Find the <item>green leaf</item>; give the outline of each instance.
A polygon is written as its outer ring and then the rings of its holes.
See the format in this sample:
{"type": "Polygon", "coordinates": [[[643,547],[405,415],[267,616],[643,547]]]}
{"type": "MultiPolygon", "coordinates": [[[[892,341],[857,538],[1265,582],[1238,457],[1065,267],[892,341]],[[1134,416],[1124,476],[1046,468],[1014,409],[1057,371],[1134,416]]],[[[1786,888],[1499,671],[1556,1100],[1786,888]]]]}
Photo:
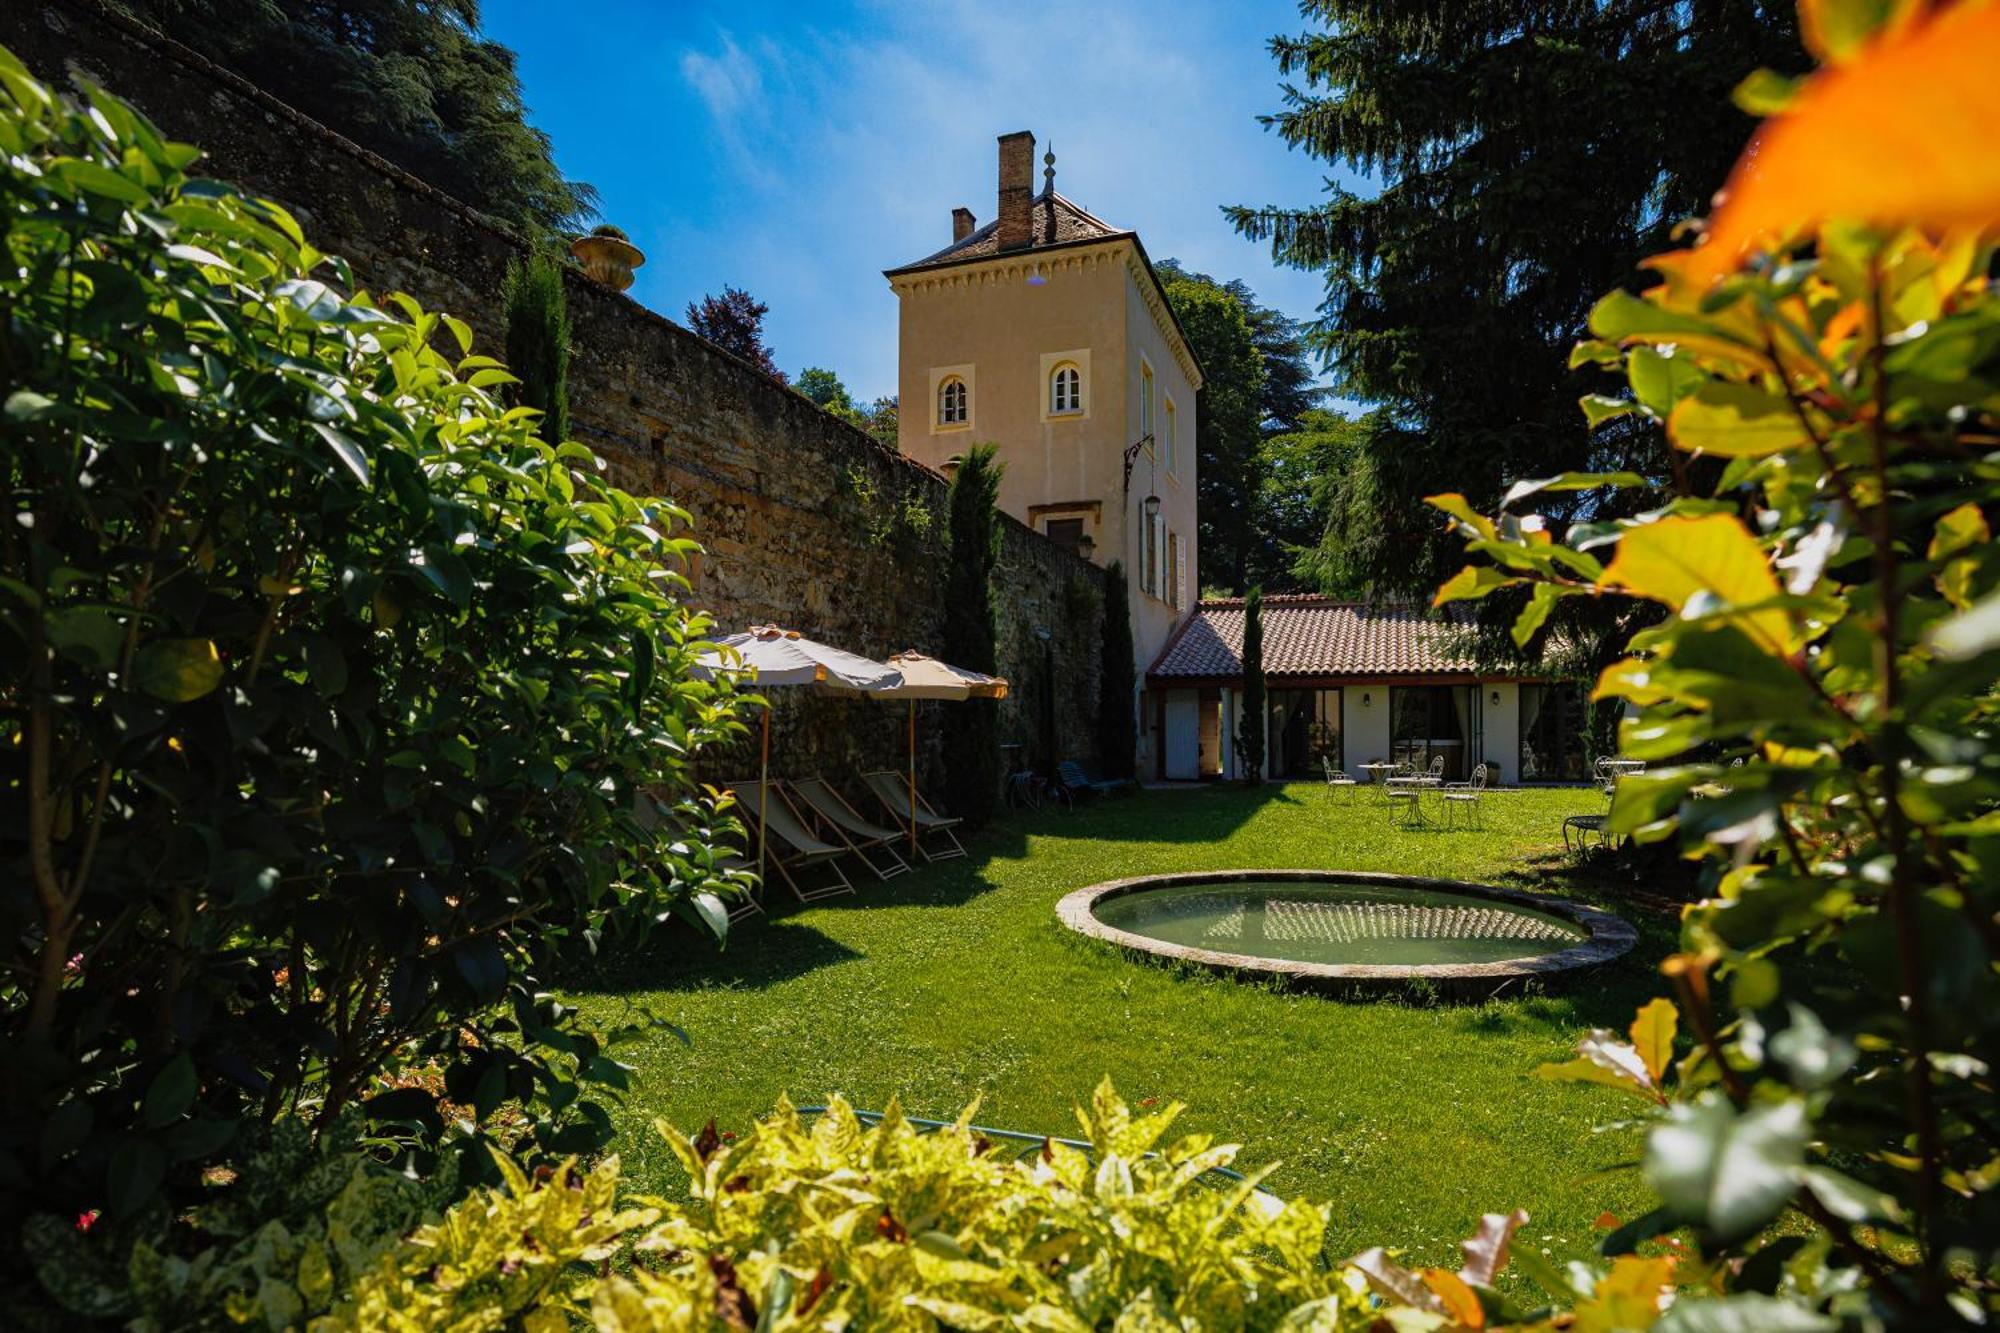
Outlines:
{"type": "Polygon", "coordinates": [[[1605,488],[1640,487],[1649,484],[1642,475],[1628,471],[1607,473],[1570,472],[1547,478],[1516,482],[1503,497],[1502,508],[1510,507],[1517,501],[1542,492],[1567,492],[1605,488]]]}
{"type": "Polygon", "coordinates": [[[414,562],[420,575],[461,610],[469,605],[472,591],[471,575],[463,560],[448,548],[434,545],[424,549],[414,562]]]}
{"type": "Polygon", "coordinates": [[[1594,429],[1609,421],[1636,411],[1637,404],[1631,400],[1593,393],[1582,396],[1579,400],[1579,405],[1586,417],[1589,428],[1594,429]]]}
{"type": "Polygon", "coordinates": [[[340,461],[364,487],[372,485],[371,473],[366,453],[360,444],[339,429],[325,422],[315,421],[309,423],[326,442],[340,461]]]}
{"type": "Polygon", "coordinates": [[[1799,5],[1801,35],[1808,49],[1825,64],[1840,64],[1854,58],[1862,48],[1904,5],[1897,0],[1806,0],[1799,5]]]}
{"type": "Polygon", "coordinates": [[[1654,417],[1664,420],[1669,416],[1678,402],[1696,392],[1708,378],[1688,357],[1667,355],[1650,347],[1641,346],[1633,349],[1628,364],[1628,377],[1636,399],[1654,417]]]}
{"type": "Polygon", "coordinates": [[[1535,583],[1530,599],[1516,618],[1511,629],[1511,636],[1518,647],[1525,648],[1546,621],[1557,602],[1571,591],[1553,583],[1535,583]]]}
{"type": "Polygon", "coordinates": [[[1677,448],[1722,457],[1763,457],[1807,444],[1811,440],[1789,400],[1751,385],[1710,380],[1673,408],[1668,420],[1669,435],[1677,448]]]}
{"type": "Polygon", "coordinates": [[[1753,116],[1764,117],[1779,114],[1787,108],[1803,83],[1803,79],[1781,75],[1769,69],[1759,68],[1739,82],[1732,93],[1732,100],[1742,110],[1753,116]]]}
{"type": "Polygon", "coordinates": [[[1644,1174],[1663,1204],[1683,1221],[1704,1228],[1726,1241],[1750,1236],[1777,1214],[1798,1184],[1809,1133],[1803,1102],[1794,1099],[1737,1112],[1721,1094],[1710,1092],[1696,1102],[1673,1105],[1665,1123],[1654,1128],[1647,1141],[1644,1174]]]}
{"type": "Polygon", "coordinates": [[[49,169],[49,175],[74,187],[82,193],[98,195],[128,205],[144,205],[151,202],[151,195],[145,188],[132,180],[95,162],[74,158],[57,160],[49,169]]]}
{"type": "Polygon", "coordinates": [[[26,423],[55,414],[59,405],[44,395],[25,389],[17,389],[8,395],[4,408],[4,415],[9,422],[26,423]]]}
{"type": "Polygon", "coordinates": [[[1615,344],[1595,339],[1586,339],[1575,344],[1568,355],[1567,367],[1573,370],[1585,365],[1595,365],[1607,367],[1617,366],[1623,354],[1615,344]]]}
{"type": "Polygon", "coordinates": [[[1855,1222],[1900,1219],[1901,1211],[1893,1196],[1827,1168],[1808,1165],[1801,1173],[1802,1182],[1810,1193],[1830,1212],[1846,1221],[1855,1222]]]}
{"type": "Polygon", "coordinates": [[[1838,1321],[1797,1304],[1759,1293],[1736,1293],[1723,1298],[1703,1297],[1685,1291],[1659,1321],[1651,1326],[1653,1333],[1833,1333],[1841,1327],[1838,1321]]]}
{"type": "Polygon", "coordinates": [[[155,640],[141,646],[134,658],[133,683],[139,690],[169,702],[182,703],[203,697],[217,688],[223,679],[224,669],[214,643],[204,638],[175,638],[155,640]]]}
{"type": "Polygon", "coordinates": [[[1489,566],[1477,566],[1467,565],[1440,587],[1433,600],[1433,606],[1440,606],[1453,601],[1482,598],[1496,589],[1521,582],[1520,578],[1510,577],[1489,566]]]}
{"type": "Polygon", "coordinates": [[[61,608],[50,612],[46,621],[46,634],[51,645],[62,655],[89,667],[108,670],[117,663],[127,631],[110,610],[94,607],[61,608]]]}
{"type": "Polygon", "coordinates": [[[129,1218],[141,1210],[152,1198],[165,1177],[166,1160],[161,1148],[149,1139],[130,1137],[121,1142],[112,1154],[108,1168],[108,1205],[114,1218],[129,1218]]]}
{"type": "Polygon", "coordinates": [[[1967,660],[2000,646],[2000,592],[1994,592],[1967,609],[1935,625],[1927,637],[1934,651],[1946,660],[1967,660]]]}
{"type": "Polygon", "coordinates": [[[305,639],[305,654],[308,673],[315,687],[323,696],[332,697],[340,694],[347,688],[348,668],[345,655],[337,642],[324,633],[311,633],[305,639]]]}
{"type": "Polygon", "coordinates": [[[142,1109],[142,1121],[149,1128],[161,1128],[181,1118],[191,1109],[198,1090],[198,1080],[191,1058],[183,1051],[169,1061],[154,1077],[145,1094],[142,1109]]]}

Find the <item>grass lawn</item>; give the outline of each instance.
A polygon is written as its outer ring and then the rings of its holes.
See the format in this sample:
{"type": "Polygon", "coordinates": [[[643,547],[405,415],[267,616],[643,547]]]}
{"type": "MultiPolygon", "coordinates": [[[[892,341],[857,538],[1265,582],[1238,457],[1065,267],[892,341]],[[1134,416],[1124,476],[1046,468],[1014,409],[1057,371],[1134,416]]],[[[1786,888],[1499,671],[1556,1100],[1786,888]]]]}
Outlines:
{"type": "Polygon", "coordinates": [[[1636,1153],[1637,1135],[1593,1132],[1630,1108],[1616,1092],[1531,1080],[1537,1062],[1565,1056],[1584,1029],[1626,1026],[1635,1005],[1656,992],[1652,964],[1672,946],[1674,917],[1612,866],[1578,871],[1562,858],[1560,816],[1596,805],[1579,791],[1505,791],[1489,796],[1485,832],[1399,831],[1369,797],[1340,803],[1314,783],[1279,787],[1162,791],[1008,821],[971,844],[970,858],[928,867],[836,902],[744,924],[720,953],[685,933],[571,982],[572,994],[599,1019],[612,1020],[633,1001],[687,1028],[690,1046],[664,1035],[617,1051],[636,1070],[617,1145],[638,1188],[679,1194],[679,1168],[647,1127],[656,1115],[690,1130],[713,1116],[723,1130],[743,1128],[784,1093],[803,1105],[840,1091],[859,1107],[879,1109],[897,1095],[908,1112],[948,1119],[977,1095],[982,1123],[1041,1133],[1076,1134],[1071,1108],[1107,1072],[1128,1098],[1180,1099],[1190,1107],[1179,1125],[1247,1145],[1239,1164],[1283,1163],[1269,1185],[1281,1194],[1331,1202],[1336,1253],[1385,1242],[1428,1262],[1456,1261],[1455,1244],[1486,1210],[1529,1209],[1528,1239],[1559,1257],[1585,1252],[1601,1210],[1632,1216],[1641,1194],[1631,1173],[1601,1174],[1636,1153]],[[1061,928],[1052,908],[1072,888],[1131,874],[1232,867],[1361,869],[1463,878],[1561,892],[1625,914],[1643,933],[1635,953],[1566,987],[1530,987],[1475,1006],[1405,1000],[1340,1001],[1141,962],[1061,928]]]}

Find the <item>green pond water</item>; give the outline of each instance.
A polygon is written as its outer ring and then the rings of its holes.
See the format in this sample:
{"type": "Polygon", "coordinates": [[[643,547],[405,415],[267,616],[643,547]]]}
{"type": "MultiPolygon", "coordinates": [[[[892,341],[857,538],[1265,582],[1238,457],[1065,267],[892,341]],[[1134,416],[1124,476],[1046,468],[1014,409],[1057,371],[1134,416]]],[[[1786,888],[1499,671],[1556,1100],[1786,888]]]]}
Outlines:
{"type": "Polygon", "coordinates": [[[1106,925],[1176,945],[1255,957],[1326,964],[1409,965],[1501,962],[1560,951],[1588,937],[1586,930],[1556,915],[1469,895],[1336,882],[1244,882],[1181,885],[1120,895],[1098,904],[1093,913],[1106,925]]]}

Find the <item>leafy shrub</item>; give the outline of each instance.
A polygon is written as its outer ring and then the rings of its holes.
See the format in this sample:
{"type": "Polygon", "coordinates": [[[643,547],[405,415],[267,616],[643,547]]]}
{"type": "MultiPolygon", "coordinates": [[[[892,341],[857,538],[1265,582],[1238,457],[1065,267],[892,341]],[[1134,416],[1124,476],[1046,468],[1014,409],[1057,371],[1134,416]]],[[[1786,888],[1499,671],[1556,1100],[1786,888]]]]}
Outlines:
{"type": "MultiPolygon", "coordinates": [[[[1514,632],[1524,641],[1563,597],[1634,597],[1670,612],[1599,678],[1595,695],[1634,707],[1620,738],[1625,754],[1668,765],[1619,784],[1611,828],[1646,843],[1677,837],[1706,864],[1710,896],[1686,914],[1681,951],[1664,966],[1677,996],[1642,1008],[1627,1040],[1599,1032],[1547,1074],[1629,1091],[1651,1117],[1642,1166],[1660,1206],[1607,1238],[1611,1254],[1678,1230],[1675,1279],[1716,1299],[1682,1298],[1663,1328],[1948,1327],[1994,1321],[2000,1224],[1992,1071],[2000,1024],[2000,758],[1993,745],[2000,666],[2000,562],[1990,524],[2000,485],[2000,324],[1991,229],[2000,212],[1987,122],[1965,109],[1988,104],[2000,9],[1828,3],[1801,8],[1828,68],[1797,90],[1768,74],[1744,84],[1743,100],[1778,110],[1737,169],[1703,246],[1655,258],[1658,286],[1600,301],[1575,359],[1623,368],[1631,396],[1585,400],[1594,421],[1634,413],[1665,429],[1675,499],[1635,518],[1573,526],[1559,543],[1533,515],[1479,516],[1456,494],[1433,498],[1492,563],[1467,567],[1440,592],[1439,601],[1523,585],[1531,594],[1514,632]],[[1673,1060],[1682,1022],[1694,1049],[1673,1060]]],[[[1641,486],[1643,477],[1571,475],[1514,486],[1512,507],[1548,491],[1641,486]]]]}
{"type": "Polygon", "coordinates": [[[625,1081],[605,1042],[534,980],[551,953],[680,912],[721,929],[718,815],[690,798],[692,753],[740,730],[727,686],[687,677],[707,621],[682,603],[686,513],[603,485],[587,448],[538,440],[536,413],[494,399],[511,375],[471,349],[467,326],[400,296],[373,301],[278,208],[186,174],[198,155],[96,90],[84,110],[58,99],[0,51],[4,333],[6,514],[0,525],[0,772],[9,818],[0,825],[0,1208],[8,1256],[24,1216],[98,1217],[89,1241],[113,1257],[182,1225],[186,1208],[223,1194],[203,1175],[267,1123],[301,1116],[320,1131],[364,1099],[377,1133],[435,1146],[450,1116],[481,1138],[503,1100],[526,1106],[513,1146],[533,1159],[596,1149],[610,1132],[600,1093],[625,1081]],[[681,821],[652,831],[632,814],[642,791],[683,805],[681,821]]]}

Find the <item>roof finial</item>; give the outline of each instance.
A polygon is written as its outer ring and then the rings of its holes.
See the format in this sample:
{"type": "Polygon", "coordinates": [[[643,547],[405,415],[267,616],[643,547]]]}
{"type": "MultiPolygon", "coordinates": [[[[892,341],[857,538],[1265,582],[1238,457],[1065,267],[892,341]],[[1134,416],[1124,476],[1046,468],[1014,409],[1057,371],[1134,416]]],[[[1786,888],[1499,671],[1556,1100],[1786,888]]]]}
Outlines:
{"type": "Polygon", "coordinates": [[[1052,193],[1054,188],[1055,170],[1055,155],[1053,151],[1053,141],[1051,140],[1044,157],[1044,165],[1045,188],[1052,193]]]}

